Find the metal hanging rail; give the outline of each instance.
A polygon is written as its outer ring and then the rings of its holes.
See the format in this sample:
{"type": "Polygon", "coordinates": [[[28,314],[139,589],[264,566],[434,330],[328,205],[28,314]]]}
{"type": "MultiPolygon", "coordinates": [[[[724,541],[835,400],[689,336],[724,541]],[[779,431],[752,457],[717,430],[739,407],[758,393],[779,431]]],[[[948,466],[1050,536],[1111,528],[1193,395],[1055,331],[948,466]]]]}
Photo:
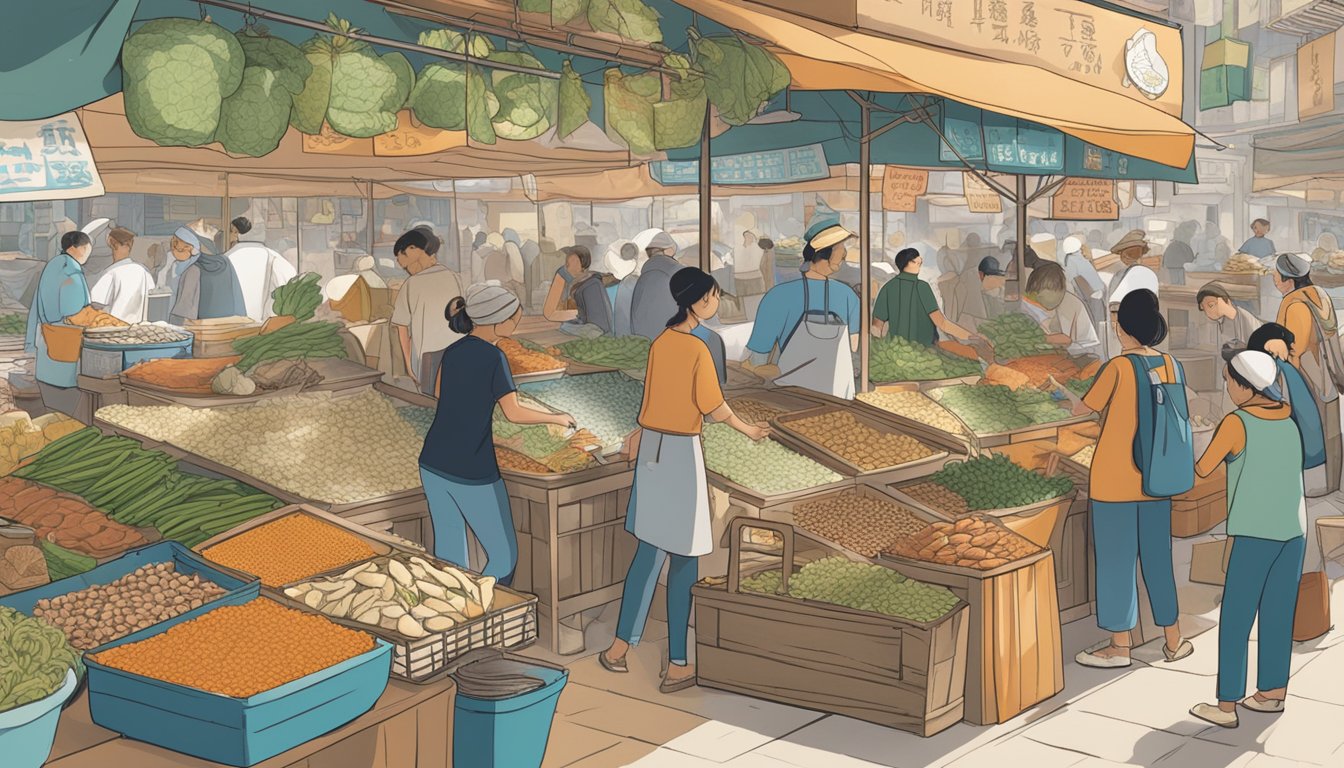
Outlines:
{"type": "Polygon", "coordinates": [[[359,32],[342,33],[334,31],[324,23],[259,8],[247,3],[232,2],[232,0],[191,0],[198,5],[215,7],[240,13],[248,16],[325,33],[343,36],[364,42],[389,48],[432,56],[443,59],[470,64],[491,69],[535,76],[555,80],[560,79],[560,74],[544,69],[487,60],[467,55],[359,32]]]}

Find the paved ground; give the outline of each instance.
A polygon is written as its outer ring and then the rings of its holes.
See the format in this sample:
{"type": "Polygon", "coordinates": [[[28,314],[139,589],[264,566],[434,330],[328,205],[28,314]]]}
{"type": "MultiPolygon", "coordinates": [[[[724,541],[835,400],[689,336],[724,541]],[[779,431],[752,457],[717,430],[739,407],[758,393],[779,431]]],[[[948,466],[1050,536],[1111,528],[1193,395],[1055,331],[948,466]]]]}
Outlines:
{"type": "MultiPolygon", "coordinates": [[[[1074,653],[1103,637],[1090,618],[1064,627],[1066,691],[1007,723],[987,728],[960,724],[928,740],[859,721],[704,689],[663,696],[655,690],[665,654],[665,624],[651,625],[651,637],[631,656],[630,675],[614,675],[601,669],[594,656],[562,658],[572,676],[559,704],[545,765],[550,767],[604,768],[629,765],[644,768],[842,768],[951,766],[955,768],[1105,768],[1127,764],[1170,768],[1286,768],[1290,766],[1344,766],[1344,584],[1333,592],[1333,615],[1340,626],[1320,640],[1296,646],[1286,712],[1278,716],[1243,713],[1237,731],[1208,726],[1187,714],[1193,703],[1213,700],[1217,665],[1216,624],[1221,588],[1194,584],[1181,577],[1182,627],[1194,639],[1196,655],[1172,665],[1161,661],[1160,643],[1135,650],[1140,663],[1127,670],[1107,672],[1082,668],[1072,662],[1074,653]]],[[[610,610],[588,633],[590,654],[605,647],[610,638],[610,610]]],[[[1188,575],[1191,540],[1176,545],[1177,577],[1188,575]]],[[[1314,503],[1312,517],[1344,514],[1344,501],[1314,503]]],[[[1256,680],[1253,632],[1250,681],[1256,680]]]]}

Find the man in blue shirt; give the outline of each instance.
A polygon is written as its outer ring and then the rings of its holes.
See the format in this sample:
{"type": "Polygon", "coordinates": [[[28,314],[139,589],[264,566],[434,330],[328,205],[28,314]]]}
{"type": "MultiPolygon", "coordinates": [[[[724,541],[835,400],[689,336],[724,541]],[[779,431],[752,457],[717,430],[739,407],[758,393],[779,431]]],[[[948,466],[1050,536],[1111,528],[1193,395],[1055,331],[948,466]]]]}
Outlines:
{"type": "Polygon", "coordinates": [[[1253,237],[1247,240],[1240,248],[1240,252],[1258,258],[1265,258],[1273,255],[1277,252],[1273,242],[1267,236],[1272,226],[1267,219],[1259,218],[1252,223],[1253,237]]]}
{"type": "Polygon", "coordinates": [[[49,353],[42,326],[66,324],[66,319],[90,305],[90,295],[83,268],[92,252],[91,238],[81,230],[63,234],[60,243],[63,251],[51,259],[43,270],[29,314],[25,347],[36,355],[35,373],[45,404],[51,409],[71,414],[78,402],[78,393],[75,389],[79,363],[54,360],[49,353]]]}

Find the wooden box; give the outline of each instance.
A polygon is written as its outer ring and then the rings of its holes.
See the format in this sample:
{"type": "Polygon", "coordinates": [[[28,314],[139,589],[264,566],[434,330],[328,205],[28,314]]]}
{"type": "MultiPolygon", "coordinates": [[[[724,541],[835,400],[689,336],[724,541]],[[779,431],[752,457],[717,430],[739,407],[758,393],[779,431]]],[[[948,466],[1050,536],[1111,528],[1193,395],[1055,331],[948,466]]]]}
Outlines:
{"type": "Polygon", "coordinates": [[[1220,466],[1216,472],[1206,478],[1197,478],[1191,491],[1172,499],[1172,536],[1180,538],[1194,537],[1206,533],[1226,520],[1228,513],[1225,466],[1220,466]]]}
{"type": "Polygon", "coordinates": [[[986,571],[914,561],[886,554],[880,561],[912,579],[945,586],[968,603],[969,638],[967,650],[965,720],[976,725],[1002,723],[1063,690],[1064,680],[1060,617],[1058,608],[1054,556],[1047,550],[991,571],[986,571]]]}
{"type": "Polygon", "coordinates": [[[794,532],[786,525],[738,518],[732,524],[730,562],[727,584],[706,580],[695,586],[697,682],[702,686],[851,717],[930,737],[963,719],[967,640],[967,607],[962,603],[934,622],[922,623],[828,604],[773,595],[742,593],[739,588],[743,525],[775,530],[784,541],[781,566],[787,574],[794,570],[794,532]]]}
{"type": "Polygon", "coordinates": [[[566,632],[570,639],[561,644],[562,621],[566,621],[568,629],[580,630],[578,614],[621,599],[625,575],[638,543],[625,529],[625,519],[633,481],[633,465],[620,461],[580,472],[546,477],[503,472],[520,550],[512,587],[538,596],[540,644],[554,652],[577,653],[583,650],[581,637],[566,632]]]}

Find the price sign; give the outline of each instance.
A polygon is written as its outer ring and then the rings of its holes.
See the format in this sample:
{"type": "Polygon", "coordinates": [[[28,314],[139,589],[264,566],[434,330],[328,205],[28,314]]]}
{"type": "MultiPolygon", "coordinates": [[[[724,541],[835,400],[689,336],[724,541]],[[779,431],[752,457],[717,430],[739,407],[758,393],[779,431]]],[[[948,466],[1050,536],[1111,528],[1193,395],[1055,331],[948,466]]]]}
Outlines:
{"type": "Polygon", "coordinates": [[[1113,221],[1119,219],[1120,208],[1117,196],[1116,184],[1115,180],[1082,178],[1068,178],[1055,193],[1051,202],[1051,218],[1062,220],[1087,221],[1113,221]]]}
{"type": "Polygon", "coordinates": [[[996,214],[1002,212],[1002,201],[999,193],[985,183],[976,175],[970,172],[963,172],[963,185],[969,211],[973,213],[983,213],[996,214]]]}
{"type": "Polygon", "coordinates": [[[888,165],[885,169],[882,188],[882,203],[885,211],[915,213],[918,198],[927,193],[929,177],[928,171],[898,167],[888,165]]]}

